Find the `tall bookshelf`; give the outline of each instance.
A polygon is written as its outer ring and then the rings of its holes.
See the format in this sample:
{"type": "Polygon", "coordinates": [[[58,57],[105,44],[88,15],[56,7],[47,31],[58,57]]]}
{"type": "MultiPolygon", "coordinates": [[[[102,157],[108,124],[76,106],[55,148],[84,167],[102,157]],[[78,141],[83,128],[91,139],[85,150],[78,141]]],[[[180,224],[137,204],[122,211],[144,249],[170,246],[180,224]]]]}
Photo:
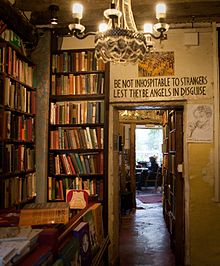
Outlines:
{"type": "Polygon", "coordinates": [[[164,111],[163,116],[163,184],[164,189],[163,194],[163,207],[164,217],[170,234],[171,246],[174,251],[176,259],[176,263],[183,263],[184,259],[184,183],[182,175],[183,153],[183,123],[182,110],[176,109],[164,111]]]}
{"type": "Polygon", "coordinates": [[[52,52],[51,65],[51,80],[50,103],[49,131],[48,174],[48,201],[66,201],[66,191],[68,188],[73,189],[86,190],[89,195],[89,199],[103,203],[105,209],[107,210],[106,198],[107,192],[107,167],[106,138],[107,128],[106,102],[107,98],[106,91],[106,72],[104,64],[96,60],[94,53],[94,49],[88,49],[84,50],[61,50],[52,52]]]}
{"type": "Polygon", "coordinates": [[[34,199],[36,195],[35,157],[35,104],[36,90],[33,85],[34,65],[24,54],[24,50],[21,45],[21,41],[15,33],[7,29],[0,36],[0,121],[1,125],[0,138],[0,196],[0,208],[5,208],[18,207],[34,199]]]}

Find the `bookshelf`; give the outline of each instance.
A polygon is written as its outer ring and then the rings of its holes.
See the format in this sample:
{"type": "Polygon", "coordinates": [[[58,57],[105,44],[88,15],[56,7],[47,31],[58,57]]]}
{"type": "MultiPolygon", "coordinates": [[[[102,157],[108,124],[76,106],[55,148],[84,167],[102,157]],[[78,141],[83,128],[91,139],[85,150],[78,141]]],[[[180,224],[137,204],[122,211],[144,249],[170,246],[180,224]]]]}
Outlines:
{"type": "Polygon", "coordinates": [[[162,146],[163,158],[162,170],[163,182],[163,211],[165,220],[167,225],[168,225],[169,219],[170,201],[169,203],[168,196],[168,192],[169,184],[168,180],[169,160],[169,145],[168,141],[169,141],[168,135],[169,136],[168,117],[168,110],[167,110],[163,112],[162,122],[163,130],[163,142],[162,146]]]}
{"type": "Polygon", "coordinates": [[[0,122],[2,126],[0,134],[0,173],[1,177],[0,184],[0,208],[5,208],[18,207],[25,203],[33,200],[36,195],[35,157],[35,117],[36,107],[35,103],[36,93],[33,82],[33,78],[35,66],[24,54],[24,49],[22,48],[21,41],[15,33],[7,29],[0,35],[0,122]]]}
{"type": "Polygon", "coordinates": [[[184,199],[183,195],[184,187],[184,182],[182,176],[183,150],[183,118],[181,109],[165,110],[163,116],[163,167],[162,171],[163,177],[163,185],[164,189],[163,194],[163,207],[164,217],[170,234],[171,246],[173,248],[177,262],[183,261],[184,255],[184,199]]]}
{"type": "Polygon", "coordinates": [[[107,124],[106,115],[106,73],[104,64],[96,60],[94,54],[94,49],[74,50],[60,50],[52,52],[51,65],[51,80],[50,103],[49,132],[48,173],[48,201],[65,201],[65,193],[67,188],[80,189],[86,190],[89,194],[91,198],[97,198],[99,202],[103,202],[105,191],[107,168],[107,162],[105,150],[107,124]]]}

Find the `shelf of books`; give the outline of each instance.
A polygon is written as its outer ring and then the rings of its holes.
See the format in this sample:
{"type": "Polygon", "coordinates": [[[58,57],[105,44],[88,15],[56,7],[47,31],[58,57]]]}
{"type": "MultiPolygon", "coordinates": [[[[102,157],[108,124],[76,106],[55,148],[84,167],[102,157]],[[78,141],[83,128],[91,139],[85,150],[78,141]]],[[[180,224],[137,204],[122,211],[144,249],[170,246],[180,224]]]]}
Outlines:
{"type": "Polygon", "coordinates": [[[106,123],[105,114],[106,99],[105,88],[105,79],[106,73],[104,64],[96,59],[94,55],[94,49],[88,49],[84,50],[65,50],[57,51],[52,54],[50,105],[49,145],[48,167],[48,201],[65,201],[67,190],[71,189],[76,190],[82,190],[88,193],[89,198],[95,198],[102,202],[104,195],[104,189],[106,172],[105,161],[105,137],[106,123]]]}
{"type": "Polygon", "coordinates": [[[162,122],[163,130],[163,141],[162,145],[163,161],[162,167],[163,185],[163,211],[165,220],[168,225],[168,215],[170,208],[170,204],[168,198],[169,183],[168,180],[169,160],[169,137],[168,139],[169,134],[168,115],[168,110],[167,110],[163,112],[162,122]]]}
{"type": "Polygon", "coordinates": [[[36,195],[35,158],[35,103],[36,91],[33,84],[33,78],[35,66],[24,54],[20,46],[21,41],[17,35],[10,30],[6,29],[0,36],[0,122],[2,126],[0,134],[0,185],[1,190],[0,205],[1,208],[7,208],[19,205],[33,199],[36,195]]]}
{"type": "Polygon", "coordinates": [[[176,109],[164,111],[163,116],[163,135],[164,139],[163,146],[163,176],[164,198],[163,202],[164,206],[163,210],[164,212],[164,216],[170,235],[171,242],[171,246],[174,250],[177,257],[181,257],[183,253],[184,233],[184,225],[184,203],[183,196],[184,184],[182,176],[183,150],[183,135],[182,126],[183,128],[182,110],[176,109]]]}

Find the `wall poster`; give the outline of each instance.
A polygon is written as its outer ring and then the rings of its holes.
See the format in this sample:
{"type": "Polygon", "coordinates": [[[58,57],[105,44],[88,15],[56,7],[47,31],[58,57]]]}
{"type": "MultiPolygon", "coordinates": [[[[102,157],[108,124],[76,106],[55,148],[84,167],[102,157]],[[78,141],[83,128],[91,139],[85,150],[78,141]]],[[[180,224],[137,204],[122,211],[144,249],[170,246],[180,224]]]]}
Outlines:
{"type": "Polygon", "coordinates": [[[172,51],[169,51],[165,52],[154,52],[147,54],[147,55],[144,61],[139,63],[138,66],[138,76],[140,77],[144,77],[167,76],[171,76],[175,74],[174,71],[174,52],[172,51]]]}
{"type": "Polygon", "coordinates": [[[213,140],[213,108],[212,104],[190,104],[188,105],[187,116],[187,141],[190,142],[212,142],[213,140]]]}

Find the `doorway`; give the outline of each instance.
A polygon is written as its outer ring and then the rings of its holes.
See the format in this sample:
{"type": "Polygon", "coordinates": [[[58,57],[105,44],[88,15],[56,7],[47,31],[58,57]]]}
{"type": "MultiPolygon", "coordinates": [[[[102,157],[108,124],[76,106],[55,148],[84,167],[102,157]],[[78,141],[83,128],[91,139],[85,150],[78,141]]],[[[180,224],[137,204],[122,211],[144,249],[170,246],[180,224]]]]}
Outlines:
{"type": "MultiPolygon", "coordinates": [[[[170,245],[175,255],[177,264],[183,265],[184,257],[184,184],[181,170],[183,159],[183,108],[168,108],[160,109],[156,112],[162,116],[162,121],[160,125],[162,128],[163,134],[162,153],[161,175],[162,173],[161,192],[163,196],[162,209],[164,219],[170,239],[170,245]]],[[[135,183],[135,199],[137,191],[136,189],[137,182],[135,168],[136,164],[136,160],[133,159],[135,154],[135,132],[137,121],[130,121],[126,120],[125,124],[129,129],[130,146],[128,150],[128,139],[125,143],[127,161],[131,158],[130,162],[135,165],[130,165],[129,172],[126,176],[126,183],[130,177],[130,186],[125,186],[126,189],[132,189],[135,183]]],[[[119,116],[119,134],[123,123],[122,122],[119,116]]],[[[146,126],[146,121],[142,121],[142,125],[146,126]]],[[[119,166],[123,159],[119,155],[120,161],[119,166]]],[[[121,147],[121,155],[123,154],[123,150],[121,147]]],[[[159,163],[161,163],[160,155],[159,157],[159,163]]],[[[116,111],[120,113],[120,109],[116,111]]],[[[157,110],[156,106],[154,109],[157,110]]]]}
{"type": "MultiPolygon", "coordinates": [[[[135,135],[135,165],[136,187],[136,198],[139,198],[143,202],[150,200],[150,197],[145,197],[139,194],[147,194],[161,192],[161,173],[163,158],[162,148],[163,138],[163,133],[162,124],[152,124],[136,124],[135,135]]],[[[151,199],[156,198],[156,195],[153,195],[151,199]]],[[[160,122],[162,123],[162,118],[160,122]]]]}

